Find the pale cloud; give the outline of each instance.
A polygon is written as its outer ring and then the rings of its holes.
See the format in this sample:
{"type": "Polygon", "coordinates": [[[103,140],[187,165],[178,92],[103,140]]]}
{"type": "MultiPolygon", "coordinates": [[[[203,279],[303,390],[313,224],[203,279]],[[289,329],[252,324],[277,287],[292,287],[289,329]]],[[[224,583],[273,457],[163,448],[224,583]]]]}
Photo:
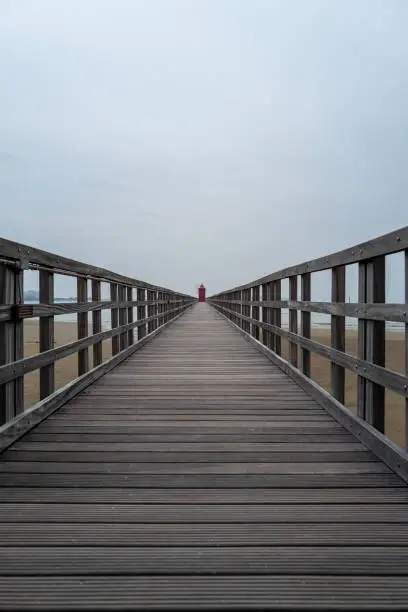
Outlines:
{"type": "Polygon", "coordinates": [[[406,36],[408,5],[404,0],[251,0],[119,0],[3,0],[0,11],[0,191],[4,236],[191,293],[202,280],[213,292],[397,228],[407,223],[408,95],[408,40],[406,36]]]}

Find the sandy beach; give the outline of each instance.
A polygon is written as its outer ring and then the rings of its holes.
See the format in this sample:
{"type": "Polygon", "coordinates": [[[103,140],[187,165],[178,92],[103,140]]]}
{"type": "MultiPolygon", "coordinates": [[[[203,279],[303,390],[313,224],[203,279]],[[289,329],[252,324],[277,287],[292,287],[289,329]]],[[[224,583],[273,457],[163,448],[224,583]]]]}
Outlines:
{"type": "MultiPolygon", "coordinates": [[[[404,443],[405,403],[403,398],[393,392],[386,390],[386,413],[385,417],[386,433],[393,441],[402,447],[404,443]]],[[[404,373],[404,334],[399,332],[387,332],[386,339],[386,365],[395,371],[404,373]]],[[[77,375],[77,355],[74,354],[56,362],[55,371],[56,385],[57,389],[74,379],[77,375]]],[[[326,389],[330,391],[330,362],[325,358],[312,354],[311,361],[311,374],[313,379],[326,389]]],[[[26,320],[25,325],[25,355],[29,356],[39,352],[39,326],[37,321],[26,320]]],[[[55,322],[55,341],[57,347],[77,339],[77,328],[75,323],[69,322],[55,322]]],[[[25,404],[26,408],[39,400],[39,371],[25,375],[25,404]]],[[[346,404],[351,410],[356,411],[357,375],[346,371],[346,404]]],[[[349,329],[346,333],[346,351],[353,355],[357,355],[357,330],[349,329]]],[[[330,328],[313,328],[312,333],[312,338],[321,343],[330,345],[330,328]]],[[[108,359],[111,355],[111,340],[103,341],[103,360],[108,359]]],[[[288,351],[287,342],[282,340],[282,355],[287,358],[288,351]]],[[[92,367],[92,349],[89,350],[90,367],[92,367]]]]}

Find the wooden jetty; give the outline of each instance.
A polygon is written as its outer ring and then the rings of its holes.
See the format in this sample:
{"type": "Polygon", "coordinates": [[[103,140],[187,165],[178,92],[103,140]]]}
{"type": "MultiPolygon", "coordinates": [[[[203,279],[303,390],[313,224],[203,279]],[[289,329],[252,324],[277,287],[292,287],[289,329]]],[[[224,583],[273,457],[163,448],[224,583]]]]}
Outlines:
{"type": "Polygon", "coordinates": [[[407,304],[385,304],[385,255],[408,249],[408,227],[366,244],[280,272],[211,297],[207,303],[198,303],[194,298],[1,239],[0,244],[0,351],[0,411],[2,422],[0,438],[0,609],[322,609],[408,609],[408,454],[384,436],[384,389],[389,388],[407,398],[408,377],[385,368],[385,321],[407,322],[407,304]],[[78,313],[78,340],[63,347],[53,347],[54,318],[62,312],[78,313]],[[78,277],[78,303],[53,303],[53,275],[62,272],[78,277]],[[62,389],[55,390],[54,365],[58,359],[77,352],[79,377],[62,389]],[[332,363],[332,394],[310,379],[310,352],[326,356],[332,363]],[[310,338],[310,312],[323,312],[332,316],[332,346],[322,345],[310,338]],[[40,353],[33,357],[23,357],[23,319],[40,316],[40,353]],[[311,302],[312,273],[332,268],[332,302],[311,302]],[[29,306],[22,301],[23,273],[29,267],[40,270],[41,304],[29,306]],[[26,411],[23,407],[24,375],[38,368],[41,379],[41,402],[26,411]],[[347,368],[359,374],[358,415],[344,407],[344,373],[347,368]],[[359,303],[344,303],[346,266],[359,263],[359,303]],[[345,353],[345,320],[349,315],[359,318],[359,357],[345,353]],[[112,340],[113,358],[102,361],[101,341],[112,340]],[[101,310],[111,310],[112,329],[102,331],[101,310]],[[280,300],[280,282],[289,277],[290,300],[280,300]],[[101,300],[100,282],[111,283],[110,300],[101,300]],[[280,338],[290,341],[289,360],[283,360],[280,338]],[[281,308],[289,308],[289,330],[281,326],[281,308]],[[301,300],[297,297],[298,276],[301,280],[301,300]],[[88,326],[88,312],[92,313],[92,335],[88,326]]]}

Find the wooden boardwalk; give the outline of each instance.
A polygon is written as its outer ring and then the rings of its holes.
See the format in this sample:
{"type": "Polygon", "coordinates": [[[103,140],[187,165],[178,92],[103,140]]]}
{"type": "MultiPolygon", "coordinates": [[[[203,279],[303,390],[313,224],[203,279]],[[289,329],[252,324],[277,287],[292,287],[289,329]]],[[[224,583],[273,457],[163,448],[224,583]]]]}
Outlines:
{"type": "Polygon", "coordinates": [[[208,304],[196,305],[149,344],[33,430],[0,457],[0,609],[116,608],[147,609],[259,608],[408,608],[408,489],[405,483],[320,408],[317,404],[241,336],[208,304]]]}

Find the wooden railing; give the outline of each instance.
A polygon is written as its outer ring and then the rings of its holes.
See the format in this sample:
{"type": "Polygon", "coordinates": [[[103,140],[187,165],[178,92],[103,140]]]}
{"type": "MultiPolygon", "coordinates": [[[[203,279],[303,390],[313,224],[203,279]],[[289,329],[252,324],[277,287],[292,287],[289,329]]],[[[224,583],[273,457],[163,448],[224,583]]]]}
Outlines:
{"type": "MultiPolygon", "coordinates": [[[[397,231],[337,253],[284,269],[254,281],[211,296],[209,300],[217,309],[248,335],[262,344],[280,366],[298,380],[305,381],[311,374],[311,352],[331,360],[331,395],[335,402],[345,404],[345,369],[358,375],[357,394],[357,416],[380,432],[384,432],[384,388],[390,389],[405,398],[406,411],[405,420],[405,443],[408,444],[408,324],[408,226],[397,231]],[[385,366],[385,328],[386,320],[405,324],[405,364],[401,364],[405,370],[405,375],[391,370],[385,366]],[[405,278],[401,278],[401,284],[405,283],[405,303],[386,303],[385,256],[405,251],[405,278]],[[311,274],[324,270],[331,270],[331,302],[311,302],[311,274]],[[331,316],[331,347],[311,339],[311,313],[324,313],[331,316]],[[358,357],[345,353],[345,317],[355,317],[358,321],[358,357]],[[358,303],[346,303],[346,267],[358,263],[358,303]],[[281,281],[289,279],[289,300],[281,300],[281,281]],[[281,309],[289,309],[289,329],[282,328],[281,309]],[[282,359],[281,339],[286,339],[289,344],[288,359],[282,359]],[[301,312],[300,331],[298,327],[298,311],[301,312]],[[300,276],[300,300],[298,294],[298,280],[300,276]]],[[[327,404],[327,393],[320,391],[327,404]]]]}
{"type": "Polygon", "coordinates": [[[6,240],[0,238],[0,426],[14,419],[24,411],[24,376],[35,369],[40,371],[40,405],[35,407],[37,413],[54,410],[130,354],[164,326],[183,312],[197,300],[193,297],[40,250],[6,240]],[[54,316],[69,313],[77,313],[77,340],[61,346],[54,347],[54,316]],[[78,357],[77,379],[56,392],[54,371],[56,361],[75,353],[78,357]],[[77,303],[54,303],[54,278],[57,273],[77,278],[77,303]],[[39,354],[24,358],[24,320],[39,316],[39,354]],[[39,304],[24,304],[24,270],[39,270],[39,304]],[[112,357],[103,363],[102,357],[102,341],[112,339],[112,357]],[[102,312],[105,308],[111,311],[111,329],[102,330],[102,312]],[[110,300],[101,300],[101,283],[110,283],[110,300]],[[89,350],[92,346],[93,368],[89,367],[89,350]],[[90,335],[88,316],[92,312],[92,331],[90,335]],[[93,298],[88,301],[88,294],[93,298]],[[134,308],[137,314],[134,318],[134,308]]]}

